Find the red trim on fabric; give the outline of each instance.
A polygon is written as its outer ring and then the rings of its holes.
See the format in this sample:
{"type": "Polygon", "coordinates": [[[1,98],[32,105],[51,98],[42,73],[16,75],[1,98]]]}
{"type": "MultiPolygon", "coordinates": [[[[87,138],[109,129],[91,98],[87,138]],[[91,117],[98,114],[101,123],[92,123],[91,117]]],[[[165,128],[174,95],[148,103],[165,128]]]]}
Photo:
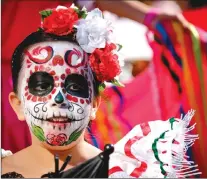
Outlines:
{"type": "Polygon", "coordinates": [[[151,131],[151,127],[150,129],[149,123],[144,123],[140,124],[140,126],[142,130],[144,136],[147,136],[151,131]]]}
{"type": "Polygon", "coordinates": [[[147,167],[147,164],[144,162],[142,162],[140,167],[139,168],[135,168],[131,174],[130,175],[130,176],[138,178],[142,175],[142,173],[146,171],[147,167]]]}
{"type": "Polygon", "coordinates": [[[125,155],[133,159],[135,159],[139,161],[140,163],[141,161],[141,165],[133,170],[133,171],[130,175],[130,176],[138,178],[142,175],[142,173],[146,171],[147,169],[147,164],[144,162],[139,160],[132,154],[131,150],[131,146],[136,142],[142,138],[144,137],[141,136],[136,136],[131,139],[129,139],[125,145],[124,149],[125,153],[125,155]]]}
{"type": "Polygon", "coordinates": [[[114,167],[110,169],[109,170],[108,175],[114,174],[114,173],[118,172],[123,171],[119,166],[115,166],[117,167],[114,167]]]}

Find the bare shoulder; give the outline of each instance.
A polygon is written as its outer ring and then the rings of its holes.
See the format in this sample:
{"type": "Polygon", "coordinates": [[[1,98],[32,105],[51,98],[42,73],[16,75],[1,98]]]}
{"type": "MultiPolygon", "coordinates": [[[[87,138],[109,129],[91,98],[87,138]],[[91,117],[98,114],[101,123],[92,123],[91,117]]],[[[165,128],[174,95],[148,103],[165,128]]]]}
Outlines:
{"type": "Polygon", "coordinates": [[[10,172],[15,172],[20,173],[21,171],[22,166],[21,168],[21,166],[25,164],[25,156],[27,152],[28,148],[24,149],[12,155],[6,157],[2,159],[2,174],[4,174],[10,172]]]}
{"type": "Polygon", "coordinates": [[[43,162],[38,161],[36,157],[31,149],[31,147],[28,147],[10,156],[6,157],[2,159],[2,174],[5,174],[11,172],[15,172],[22,175],[23,177],[28,178],[37,177],[38,179],[40,175],[41,177],[41,173],[39,172],[42,172],[39,168],[43,162]]]}
{"type": "Polygon", "coordinates": [[[85,146],[84,150],[87,151],[91,151],[87,153],[90,155],[89,156],[89,158],[92,158],[96,156],[102,152],[101,150],[94,146],[86,142],[85,141],[85,145],[84,148],[85,146]]]}

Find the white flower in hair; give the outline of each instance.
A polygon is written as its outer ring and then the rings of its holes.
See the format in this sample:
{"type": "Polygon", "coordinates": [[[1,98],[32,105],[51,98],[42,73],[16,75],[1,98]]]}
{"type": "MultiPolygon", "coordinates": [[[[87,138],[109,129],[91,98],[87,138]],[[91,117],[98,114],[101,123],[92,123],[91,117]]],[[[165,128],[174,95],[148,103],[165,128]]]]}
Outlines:
{"type": "MultiPolygon", "coordinates": [[[[57,6],[56,10],[64,9],[68,9],[68,7],[59,5],[60,6],[57,6]]],[[[78,9],[78,7],[73,4],[69,7],[73,9],[78,9]]]]}
{"type": "Polygon", "coordinates": [[[93,51],[97,48],[104,48],[107,42],[110,43],[113,41],[113,37],[112,32],[113,28],[111,22],[103,18],[102,12],[97,8],[92,11],[88,13],[86,18],[84,19],[79,20],[76,27],[77,27],[77,32],[76,37],[77,41],[83,50],[88,53],[93,53],[93,51]]]}
{"type": "Polygon", "coordinates": [[[59,6],[61,5],[57,6],[56,10],[63,9],[69,9],[67,7],[63,6],[59,6]]]}

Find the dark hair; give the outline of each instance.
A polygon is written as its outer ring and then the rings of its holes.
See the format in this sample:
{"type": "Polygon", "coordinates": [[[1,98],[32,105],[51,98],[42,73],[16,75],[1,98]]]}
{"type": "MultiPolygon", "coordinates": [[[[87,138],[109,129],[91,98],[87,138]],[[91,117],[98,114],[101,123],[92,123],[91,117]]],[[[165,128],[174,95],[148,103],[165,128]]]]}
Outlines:
{"type": "Polygon", "coordinates": [[[207,6],[207,1],[205,0],[188,0],[189,7],[192,8],[199,8],[207,6]]]}
{"type": "MultiPolygon", "coordinates": [[[[17,47],[14,52],[12,56],[12,62],[11,66],[12,70],[13,91],[16,93],[17,93],[19,73],[22,67],[23,63],[23,58],[22,58],[24,50],[31,45],[36,43],[48,41],[65,41],[72,42],[78,45],[77,41],[76,40],[73,35],[62,36],[58,36],[51,34],[46,33],[42,31],[36,31],[38,32],[34,32],[25,38],[17,47]]],[[[99,94],[98,85],[99,87],[100,82],[98,82],[96,76],[94,75],[95,80],[94,85],[94,90],[95,96],[98,96],[99,94]]]]}

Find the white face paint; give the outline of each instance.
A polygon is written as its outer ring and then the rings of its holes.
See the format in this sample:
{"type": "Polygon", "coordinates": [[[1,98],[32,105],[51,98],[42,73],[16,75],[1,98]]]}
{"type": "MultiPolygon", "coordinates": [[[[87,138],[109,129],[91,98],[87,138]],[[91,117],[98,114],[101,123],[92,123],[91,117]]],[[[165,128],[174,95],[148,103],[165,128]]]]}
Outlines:
{"type": "Polygon", "coordinates": [[[24,57],[22,76],[20,83],[20,89],[19,89],[23,103],[24,111],[26,120],[33,134],[40,140],[54,146],[65,146],[70,144],[74,141],[76,141],[88,124],[92,109],[92,101],[94,96],[93,83],[93,76],[90,68],[88,64],[88,57],[79,46],[72,43],[60,41],[52,41],[50,42],[43,42],[32,45],[25,51],[24,57]]]}

